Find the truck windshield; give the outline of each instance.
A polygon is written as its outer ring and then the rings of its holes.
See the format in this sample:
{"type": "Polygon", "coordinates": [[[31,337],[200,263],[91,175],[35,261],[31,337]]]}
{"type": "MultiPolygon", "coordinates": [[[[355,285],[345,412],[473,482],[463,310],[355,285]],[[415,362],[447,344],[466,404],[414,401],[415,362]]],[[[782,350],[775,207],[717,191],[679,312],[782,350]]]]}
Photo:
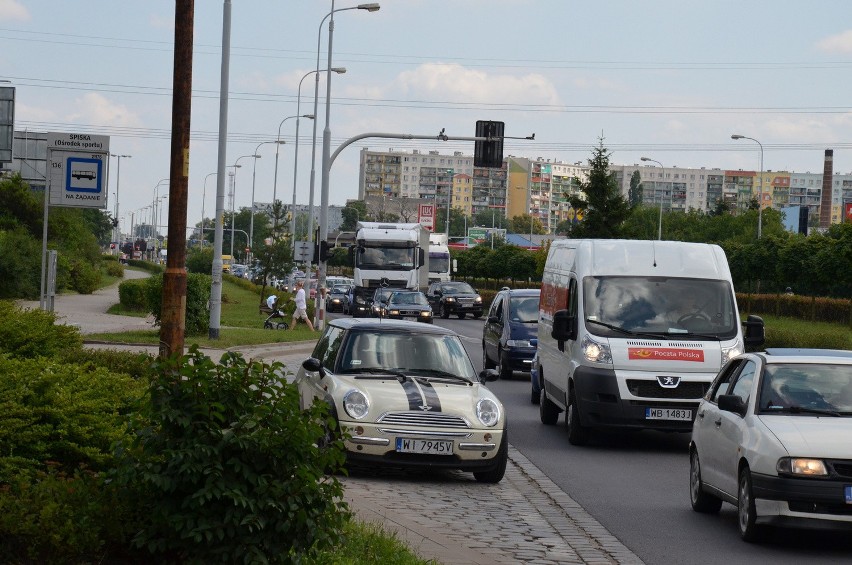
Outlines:
{"type": "Polygon", "coordinates": [[[698,338],[706,339],[708,335],[724,339],[732,339],[737,335],[739,323],[731,286],[727,281],[668,277],[626,277],[586,277],[583,282],[583,302],[586,321],[599,322],[585,325],[589,332],[607,337],[624,337],[624,332],[615,331],[619,328],[632,332],[669,334],[674,339],[687,338],[693,333],[698,338]],[[599,323],[611,325],[616,329],[607,328],[599,323]]]}
{"type": "Polygon", "coordinates": [[[450,266],[450,257],[448,252],[429,252],[429,271],[433,273],[448,273],[450,266]]]}
{"type": "Polygon", "coordinates": [[[411,248],[377,247],[366,247],[358,250],[356,262],[356,267],[363,269],[390,270],[410,270],[414,267],[415,249],[411,248]]]}

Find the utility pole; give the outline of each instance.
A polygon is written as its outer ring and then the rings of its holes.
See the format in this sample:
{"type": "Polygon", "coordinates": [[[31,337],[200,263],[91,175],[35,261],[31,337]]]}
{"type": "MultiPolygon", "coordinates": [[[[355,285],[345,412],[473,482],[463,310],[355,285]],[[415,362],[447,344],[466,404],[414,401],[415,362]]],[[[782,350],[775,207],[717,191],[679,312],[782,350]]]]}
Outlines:
{"type": "Polygon", "coordinates": [[[187,283],[187,274],[185,269],[190,133],[194,10],[194,0],[175,0],[175,28],[171,154],[170,165],[169,218],[167,266],[164,274],[159,355],[163,359],[175,353],[184,354],[185,310],[187,283]]]}

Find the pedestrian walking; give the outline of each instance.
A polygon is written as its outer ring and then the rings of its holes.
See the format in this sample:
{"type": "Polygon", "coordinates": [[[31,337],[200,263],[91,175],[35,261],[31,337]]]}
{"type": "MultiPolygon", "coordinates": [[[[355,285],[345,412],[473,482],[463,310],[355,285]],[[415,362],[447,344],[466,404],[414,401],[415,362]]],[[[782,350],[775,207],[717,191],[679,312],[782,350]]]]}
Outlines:
{"type": "Polygon", "coordinates": [[[302,319],[308,326],[311,331],[315,331],[313,325],[307,313],[307,308],[306,295],[303,281],[298,281],[295,285],[296,292],[295,299],[295,303],[296,307],[293,316],[290,330],[295,329],[299,319],[302,319]]]}

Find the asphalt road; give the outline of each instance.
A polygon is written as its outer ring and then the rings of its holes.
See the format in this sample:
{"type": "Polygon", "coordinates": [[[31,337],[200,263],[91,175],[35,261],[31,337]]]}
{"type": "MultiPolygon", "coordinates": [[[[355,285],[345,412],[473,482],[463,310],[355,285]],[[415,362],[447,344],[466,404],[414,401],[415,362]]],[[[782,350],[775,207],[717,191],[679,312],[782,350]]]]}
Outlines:
{"type": "MultiPolygon", "coordinates": [[[[511,381],[501,380],[488,385],[501,399],[508,413],[512,445],[532,462],[566,493],[580,504],[607,529],[648,564],[664,565],[694,563],[705,565],[807,563],[815,564],[852,563],[852,537],[845,533],[791,529],[770,530],[764,541],[758,544],[748,544],[740,540],[737,529],[735,507],[726,504],[719,515],[702,515],[691,511],[688,493],[689,462],[687,452],[688,434],[670,434],[651,432],[599,435],[593,445],[578,448],[569,444],[561,415],[557,426],[545,426],[539,421],[538,406],[530,403],[529,376],[517,372],[511,381]]],[[[436,320],[438,325],[450,328],[462,335],[469,354],[477,369],[481,369],[481,340],[483,320],[436,320]]]]}

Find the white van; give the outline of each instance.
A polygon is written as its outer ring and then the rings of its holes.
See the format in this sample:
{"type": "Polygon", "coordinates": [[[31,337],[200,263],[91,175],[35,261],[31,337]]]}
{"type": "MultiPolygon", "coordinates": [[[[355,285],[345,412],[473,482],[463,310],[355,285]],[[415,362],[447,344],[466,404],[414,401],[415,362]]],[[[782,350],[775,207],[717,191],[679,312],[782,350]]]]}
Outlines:
{"type": "Polygon", "coordinates": [[[544,424],[553,425],[564,410],[570,444],[584,445],[594,428],[656,429],[689,433],[699,402],[722,365],[749,345],[763,344],[763,319],[749,315],[744,340],[729,267],[723,250],[717,245],[668,241],[618,240],[559,240],[552,242],[544,270],[539,309],[537,371],[541,390],[540,417],[544,424]]]}

